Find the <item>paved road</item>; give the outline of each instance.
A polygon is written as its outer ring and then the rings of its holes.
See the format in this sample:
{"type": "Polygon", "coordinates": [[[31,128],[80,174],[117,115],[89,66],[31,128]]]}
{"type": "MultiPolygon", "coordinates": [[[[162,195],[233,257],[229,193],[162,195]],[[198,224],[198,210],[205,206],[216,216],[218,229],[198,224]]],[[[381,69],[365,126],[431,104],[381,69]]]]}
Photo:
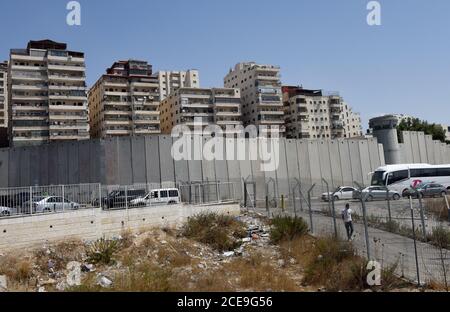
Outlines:
{"type": "MultiPolygon", "coordinates": [[[[384,268],[397,264],[396,273],[412,281],[417,281],[417,273],[414,246],[414,241],[409,238],[369,227],[369,242],[371,258],[380,262],[384,268]]],[[[442,256],[439,249],[427,243],[417,242],[417,249],[419,268],[419,275],[421,283],[428,282],[432,280],[444,283],[444,269],[448,276],[450,276],[450,251],[444,250],[442,256]]],[[[333,219],[320,213],[313,213],[313,223],[314,233],[318,235],[329,234],[334,234],[333,219]]],[[[354,223],[355,235],[353,241],[354,245],[359,253],[363,256],[367,257],[364,229],[363,224],[354,223]]],[[[336,220],[338,231],[340,237],[346,237],[345,228],[341,219],[336,220]]],[[[297,213],[310,223],[310,218],[308,213],[306,211],[297,213]]],[[[267,212],[263,209],[258,209],[258,212],[264,214],[267,212]]]]}

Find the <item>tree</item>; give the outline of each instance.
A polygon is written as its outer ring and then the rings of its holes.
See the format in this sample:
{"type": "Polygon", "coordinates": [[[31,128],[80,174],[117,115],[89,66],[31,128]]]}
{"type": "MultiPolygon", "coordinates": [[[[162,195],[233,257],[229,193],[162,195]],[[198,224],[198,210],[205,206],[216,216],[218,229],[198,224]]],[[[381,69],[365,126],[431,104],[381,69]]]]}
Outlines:
{"type": "Polygon", "coordinates": [[[398,124],[397,129],[399,140],[399,142],[403,142],[402,141],[401,131],[419,131],[423,132],[427,135],[432,135],[433,140],[437,140],[446,143],[445,132],[442,126],[435,123],[431,124],[426,121],[415,118],[405,118],[398,124]]]}

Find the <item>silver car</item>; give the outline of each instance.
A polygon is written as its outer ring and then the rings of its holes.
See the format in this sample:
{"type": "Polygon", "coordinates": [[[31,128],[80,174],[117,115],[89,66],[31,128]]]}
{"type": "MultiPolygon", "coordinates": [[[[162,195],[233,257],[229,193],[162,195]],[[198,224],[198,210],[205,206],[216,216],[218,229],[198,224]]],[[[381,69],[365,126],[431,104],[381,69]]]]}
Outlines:
{"type": "Polygon", "coordinates": [[[385,200],[388,198],[392,200],[399,200],[401,197],[400,193],[396,191],[391,190],[387,191],[386,188],[377,186],[371,186],[366,188],[361,191],[355,191],[352,198],[356,199],[363,198],[367,201],[380,200],[385,200]]]}
{"type": "MultiPolygon", "coordinates": [[[[33,213],[41,213],[54,212],[68,210],[76,210],[80,208],[79,204],[68,200],[59,196],[48,196],[35,199],[32,204],[33,209],[33,213]]],[[[26,205],[29,205],[29,201],[26,205]]]]}

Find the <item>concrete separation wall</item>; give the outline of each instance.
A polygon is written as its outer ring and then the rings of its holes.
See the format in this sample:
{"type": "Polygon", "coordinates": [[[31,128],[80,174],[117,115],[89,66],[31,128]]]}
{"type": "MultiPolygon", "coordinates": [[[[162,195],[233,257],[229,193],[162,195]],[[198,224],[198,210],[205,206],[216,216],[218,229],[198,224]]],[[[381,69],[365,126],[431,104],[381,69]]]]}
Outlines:
{"type": "Polygon", "coordinates": [[[119,234],[125,230],[135,231],[147,228],[166,226],[176,226],[182,224],[189,217],[199,213],[209,211],[221,214],[238,215],[241,211],[238,203],[222,203],[210,205],[184,205],[158,206],[123,210],[103,211],[99,209],[88,209],[61,213],[13,218],[0,220],[0,251],[41,245],[46,242],[52,242],[71,239],[93,240],[103,236],[108,237],[119,234]]]}

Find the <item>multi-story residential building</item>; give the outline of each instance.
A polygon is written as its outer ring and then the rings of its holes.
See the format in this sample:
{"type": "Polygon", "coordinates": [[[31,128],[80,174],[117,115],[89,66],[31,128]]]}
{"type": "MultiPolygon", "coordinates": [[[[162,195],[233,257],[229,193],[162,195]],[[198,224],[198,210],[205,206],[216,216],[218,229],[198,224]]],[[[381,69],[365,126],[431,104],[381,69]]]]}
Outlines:
{"type": "Polygon", "coordinates": [[[8,90],[7,86],[8,78],[7,80],[8,68],[8,62],[0,63],[0,147],[6,147],[8,144],[7,132],[8,122],[8,90]]]}
{"type": "Polygon", "coordinates": [[[51,141],[72,140],[80,140],[89,139],[89,132],[85,75],[85,64],[84,53],[80,52],[68,51],[66,43],[60,43],[49,40],[30,41],[26,49],[11,49],[8,69],[9,117],[9,131],[10,143],[14,146],[29,144],[38,144],[51,141]]]}
{"type": "Polygon", "coordinates": [[[337,93],[323,94],[322,90],[309,90],[294,86],[283,86],[283,100],[285,112],[286,136],[290,138],[328,138],[332,139],[337,138],[346,138],[362,136],[361,120],[358,114],[353,113],[351,109],[337,93]]]}
{"type": "Polygon", "coordinates": [[[91,137],[100,138],[120,136],[160,134],[159,90],[157,77],[152,76],[152,66],[145,61],[133,60],[115,62],[98,80],[90,90],[88,95],[89,99],[89,106],[91,137]]]}
{"type": "Polygon", "coordinates": [[[442,125],[444,124],[441,125],[444,130],[445,137],[445,141],[448,142],[450,142],[450,126],[446,125],[442,125]]]}
{"type": "Polygon", "coordinates": [[[186,87],[187,88],[200,88],[199,74],[198,70],[192,69],[185,71],[160,71],[155,75],[158,77],[160,97],[161,101],[174,91],[180,88],[186,87]]]}
{"type": "Polygon", "coordinates": [[[187,125],[194,134],[195,130],[194,126],[201,122],[202,127],[214,124],[219,125],[226,134],[230,133],[235,134],[237,129],[233,128],[237,126],[242,126],[241,115],[241,101],[240,90],[236,88],[214,88],[210,89],[200,88],[179,88],[162,101],[160,106],[161,114],[161,122],[162,132],[166,134],[171,133],[173,127],[177,125],[187,125]]]}
{"type": "Polygon", "coordinates": [[[230,88],[238,88],[241,90],[242,104],[242,113],[244,126],[251,125],[266,126],[270,134],[270,127],[275,125],[282,134],[285,131],[281,84],[280,79],[280,67],[269,65],[262,65],[251,62],[247,63],[239,63],[228,73],[224,79],[224,86],[230,88]]]}

